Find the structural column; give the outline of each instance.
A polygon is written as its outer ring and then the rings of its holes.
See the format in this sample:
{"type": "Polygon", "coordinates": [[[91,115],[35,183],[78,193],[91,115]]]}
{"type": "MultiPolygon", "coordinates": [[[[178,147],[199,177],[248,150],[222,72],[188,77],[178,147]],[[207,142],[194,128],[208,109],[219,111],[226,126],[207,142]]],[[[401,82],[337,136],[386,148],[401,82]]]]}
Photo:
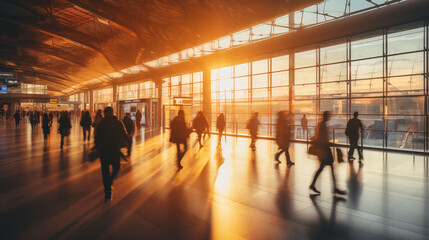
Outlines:
{"type": "Polygon", "coordinates": [[[114,110],[114,114],[115,112],[116,116],[120,116],[119,115],[118,105],[117,100],[118,102],[117,97],[117,86],[118,88],[117,84],[114,84],[113,87],[113,106],[112,106],[114,110]]]}
{"type": "Polygon", "coordinates": [[[204,115],[206,116],[209,122],[209,126],[210,125],[212,121],[211,110],[211,73],[210,69],[204,69],[203,74],[203,101],[202,105],[204,115]]]}
{"type": "Polygon", "coordinates": [[[158,127],[165,126],[162,124],[164,121],[162,113],[162,93],[162,83],[156,83],[156,87],[158,92],[156,108],[157,108],[155,112],[157,112],[156,113],[155,120],[156,118],[155,126],[158,127]]]}

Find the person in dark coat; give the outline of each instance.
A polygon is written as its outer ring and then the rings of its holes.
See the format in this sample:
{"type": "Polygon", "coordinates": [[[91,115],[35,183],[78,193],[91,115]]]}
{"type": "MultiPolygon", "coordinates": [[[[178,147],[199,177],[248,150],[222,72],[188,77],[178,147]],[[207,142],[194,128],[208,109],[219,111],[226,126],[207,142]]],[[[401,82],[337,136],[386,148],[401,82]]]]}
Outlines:
{"type": "Polygon", "coordinates": [[[93,129],[93,133],[94,139],[95,141],[96,130],[98,125],[103,118],[102,113],[103,112],[99,109],[97,112],[95,118],[94,116],[94,120],[92,124],[93,129]]]}
{"type": "Polygon", "coordinates": [[[208,122],[206,118],[204,116],[202,112],[203,111],[199,111],[193,121],[192,126],[195,129],[198,136],[199,148],[203,147],[201,140],[202,134],[207,127],[208,129],[208,122]]]}
{"type": "Polygon", "coordinates": [[[180,170],[184,167],[181,165],[181,161],[187,151],[187,140],[191,131],[191,130],[187,125],[185,121],[184,111],[183,110],[179,110],[178,114],[170,123],[170,127],[171,131],[170,136],[170,142],[175,143],[177,148],[177,160],[178,170],[180,170]],[[184,149],[182,152],[181,147],[182,143],[184,145],[184,149]]]}
{"type": "Polygon", "coordinates": [[[88,141],[90,140],[90,136],[92,121],[89,111],[85,111],[82,115],[81,121],[80,122],[80,126],[81,124],[83,131],[83,135],[85,141],[86,139],[86,133],[88,133],[88,141]]]}
{"type": "Polygon", "coordinates": [[[70,134],[70,129],[72,128],[70,119],[68,116],[68,112],[66,111],[65,110],[62,114],[62,115],[58,121],[59,127],[58,129],[61,136],[61,149],[63,149],[64,143],[64,138],[70,134]]]}
{"type": "Polygon", "coordinates": [[[216,127],[219,133],[218,142],[218,143],[217,147],[221,147],[221,140],[223,133],[224,129],[225,131],[226,122],[225,117],[223,113],[221,113],[217,118],[216,123],[216,127]]]}
{"type": "Polygon", "coordinates": [[[15,118],[16,127],[20,126],[19,125],[19,123],[21,119],[21,115],[19,111],[20,110],[16,110],[15,114],[13,116],[14,120],[15,118]]]}
{"type": "Polygon", "coordinates": [[[309,188],[316,193],[320,195],[320,191],[317,190],[315,186],[318,177],[326,165],[331,167],[331,170],[333,182],[334,194],[341,194],[345,196],[346,192],[338,189],[336,185],[336,181],[334,171],[333,160],[333,156],[330,148],[329,135],[329,131],[326,123],[330,120],[330,112],[326,110],[323,114],[323,119],[318,125],[316,130],[315,143],[318,149],[318,158],[320,162],[320,167],[316,172],[312,182],[309,188]]]}
{"type": "Polygon", "coordinates": [[[254,151],[256,149],[255,142],[256,144],[257,134],[258,128],[260,123],[258,117],[258,112],[255,112],[251,118],[249,120],[247,124],[247,130],[248,128],[250,133],[251,139],[251,143],[249,147],[250,149],[251,147],[254,151]]]}
{"type": "Polygon", "coordinates": [[[356,148],[359,156],[359,162],[361,163],[363,159],[362,151],[358,144],[359,136],[360,136],[359,131],[362,133],[363,131],[363,127],[362,123],[358,118],[358,112],[354,112],[354,117],[348,121],[345,133],[348,136],[350,144],[350,148],[348,154],[348,160],[352,162],[355,158],[353,157],[354,151],[356,148]]]}
{"type": "Polygon", "coordinates": [[[141,127],[142,113],[139,111],[141,110],[137,110],[135,117],[136,117],[136,122],[137,128],[138,130],[142,128],[141,127]]]}
{"type": "Polygon", "coordinates": [[[51,110],[49,114],[50,122],[50,123],[52,127],[53,119],[54,116],[52,111],[51,110]]]}
{"type": "Polygon", "coordinates": [[[44,137],[44,139],[45,141],[50,133],[51,123],[52,122],[50,118],[47,113],[44,113],[43,116],[42,122],[42,126],[44,137]]]}
{"type": "Polygon", "coordinates": [[[284,152],[286,157],[287,162],[287,166],[290,167],[295,164],[295,163],[291,161],[289,152],[290,140],[291,130],[289,122],[285,113],[285,112],[281,111],[279,113],[278,111],[278,116],[276,128],[276,141],[278,145],[279,149],[279,150],[275,155],[275,160],[279,162],[280,163],[281,162],[279,159],[280,155],[284,152]]]}
{"type": "Polygon", "coordinates": [[[120,169],[120,156],[121,152],[120,149],[124,141],[126,142],[130,141],[127,133],[125,129],[124,125],[117,117],[113,115],[113,107],[106,107],[104,110],[104,118],[100,122],[97,127],[95,138],[95,143],[97,151],[100,157],[101,167],[103,181],[105,196],[105,200],[110,200],[112,196],[112,191],[111,187],[114,179],[120,169]],[[110,166],[112,166],[112,172],[110,172],[110,166]]]}
{"type": "Polygon", "coordinates": [[[132,138],[135,131],[135,125],[131,118],[131,117],[130,113],[126,113],[123,119],[123,123],[128,134],[130,140],[127,145],[127,152],[129,158],[131,154],[132,142],[132,138]]]}

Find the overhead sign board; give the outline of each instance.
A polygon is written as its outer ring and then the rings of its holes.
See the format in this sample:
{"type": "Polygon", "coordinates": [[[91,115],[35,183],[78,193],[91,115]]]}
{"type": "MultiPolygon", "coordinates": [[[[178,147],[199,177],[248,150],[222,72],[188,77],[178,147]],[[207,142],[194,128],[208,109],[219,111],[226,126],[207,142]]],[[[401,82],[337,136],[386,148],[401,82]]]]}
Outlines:
{"type": "Polygon", "coordinates": [[[10,86],[18,86],[19,83],[18,80],[14,79],[1,79],[0,77],[0,84],[10,86]]]}
{"type": "Polygon", "coordinates": [[[120,103],[141,103],[146,101],[146,99],[135,99],[133,100],[124,100],[118,102],[120,103]]]}
{"type": "Polygon", "coordinates": [[[0,72],[0,79],[17,79],[17,74],[15,73],[10,73],[0,72]]]}
{"type": "Polygon", "coordinates": [[[173,103],[174,105],[191,106],[192,104],[192,97],[174,97],[173,99],[173,103]]]}
{"type": "Polygon", "coordinates": [[[58,99],[54,98],[56,99],[50,99],[49,103],[52,104],[58,104],[58,99]]]}

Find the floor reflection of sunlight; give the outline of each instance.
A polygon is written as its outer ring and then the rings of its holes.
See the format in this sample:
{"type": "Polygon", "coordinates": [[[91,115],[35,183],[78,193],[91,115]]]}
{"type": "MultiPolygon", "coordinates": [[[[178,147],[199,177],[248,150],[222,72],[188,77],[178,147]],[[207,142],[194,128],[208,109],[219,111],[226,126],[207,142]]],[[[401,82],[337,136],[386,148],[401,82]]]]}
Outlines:
{"type": "Polygon", "coordinates": [[[224,195],[228,195],[229,192],[230,194],[231,188],[231,183],[232,179],[231,177],[232,173],[231,171],[230,162],[228,161],[223,164],[219,169],[217,177],[214,188],[215,193],[218,193],[224,195]]]}

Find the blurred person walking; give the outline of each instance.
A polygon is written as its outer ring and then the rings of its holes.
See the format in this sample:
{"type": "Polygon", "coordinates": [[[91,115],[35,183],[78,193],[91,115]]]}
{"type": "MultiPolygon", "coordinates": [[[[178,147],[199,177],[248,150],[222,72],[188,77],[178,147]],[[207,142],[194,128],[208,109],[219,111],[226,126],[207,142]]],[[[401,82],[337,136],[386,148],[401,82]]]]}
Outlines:
{"type": "Polygon", "coordinates": [[[88,132],[88,139],[87,137],[88,142],[90,140],[91,130],[92,120],[89,111],[85,111],[82,115],[82,117],[80,123],[81,126],[83,130],[83,134],[84,142],[86,139],[86,135],[88,132]]]}
{"type": "Polygon", "coordinates": [[[42,123],[42,127],[44,136],[44,140],[46,140],[48,136],[49,134],[50,136],[50,129],[52,125],[52,121],[50,117],[49,117],[47,113],[44,113],[43,116],[42,123]]]}
{"type": "Polygon", "coordinates": [[[334,171],[333,160],[333,156],[330,148],[329,135],[329,130],[326,123],[330,120],[331,113],[328,111],[323,112],[323,117],[317,127],[316,132],[314,144],[317,148],[317,155],[320,162],[320,167],[316,172],[314,176],[313,180],[309,188],[316,193],[320,195],[320,191],[317,190],[315,186],[317,179],[325,166],[331,166],[331,171],[333,183],[334,194],[338,194],[345,195],[346,191],[339,190],[336,185],[336,181],[334,171]]]}
{"type": "Polygon", "coordinates": [[[358,112],[354,112],[353,114],[353,118],[348,121],[345,133],[346,135],[349,139],[350,144],[350,148],[348,154],[348,160],[351,161],[356,160],[353,156],[355,148],[358,152],[360,164],[363,160],[362,150],[359,146],[358,144],[359,138],[363,131],[363,127],[362,123],[358,118],[359,113],[358,112]],[[360,129],[360,134],[359,132],[360,129]]]}
{"type": "Polygon", "coordinates": [[[61,136],[61,143],[60,148],[63,149],[64,143],[64,138],[70,135],[70,129],[72,128],[70,119],[67,111],[64,111],[61,115],[60,119],[58,121],[59,126],[58,130],[61,136]]]}
{"type": "Polygon", "coordinates": [[[198,111],[197,114],[192,123],[192,127],[195,129],[198,136],[199,147],[202,148],[203,146],[203,144],[201,142],[202,134],[208,127],[208,122],[206,118],[204,116],[202,112],[203,111],[198,111]]]}
{"type": "Polygon", "coordinates": [[[308,121],[305,114],[304,114],[302,118],[301,119],[302,134],[302,138],[308,140],[307,138],[308,130],[308,121]]]}
{"type": "Polygon", "coordinates": [[[127,144],[127,156],[130,157],[131,155],[131,151],[133,140],[133,135],[135,131],[135,125],[131,118],[131,117],[130,113],[127,112],[124,117],[123,119],[123,123],[128,134],[130,140],[127,144]]]}
{"type": "Polygon", "coordinates": [[[220,113],[218,117],[217,118],[216,123],[216,127],[219,133],[218,140],[218,142],[217,147],[221,148],[221,141],[223,133],[224,129],[225,131],[226,122],[225,117],[223,113],[220,113]]]}
{"type": "Polygon", "coordinates": [[[50,111],[49,115],[50,121],[51,127],[53,123],[53,119],[54,115],[52,111],[50,111]]]}
{"type": "Polygon", "coordinates": [[[129,142],[130,141],[127,133],[125,129],[124,125],[117,117],[113,115],[113,107],[106,107],[104,110],[104,117],[99,123],[97,127],[95,138],[95,143],[97,151],[100,157],[101,167],[104,188],[105,198],[106,200],[110,200],[112,197],[112,188],[113,181],[120,169],[120,156],[121,152],[120,149],[124,141],[129,142]],[[112,166],[112,173],[110,170],[110,166],[112,166]]]}
{"type": "Polygon", "coordinates": [[[279,150],[275,155],[275,160],[280,163],[281,162],[279,159],[280,155],[284,152],[286,157],[287,163],[287,167],[291,167],[291,166],[295,165],[295,163],[291,161],[289,151],[290,141],[291,129],[289,121],[284,111],[279,111],[278,114],[277,122],[276,127],[276,141],[278,145],[279,150]]]}
{"type": "Polygon", "coordinates": [[[16,128],[19,126],[19,123],[21,119],[21,115],[19,111],[20,110],[16,110],[15,114],[13,116],[14,120],[15,118],[16,128]]]}
{"type": "Polygon", "coordinates": [[[140,130],[141,128],[142,112],[141,114],[140,110],[137,110],[135,117],[136,117],[136,122],[137,130],[140,130]]]}
{"type": "Polygon", "coordinates": [[[253,150],[257,149],[256,148],[257,133],[259,126],[260,122],[258,118],[258,112],[254,112],[253,116],[250,118],[247,124],[247,130],[248,128],[250,133],[251,139],[251,143],[249,147],[250,148],[253,150]]]}
{"type": "Polygon", "coordinates": [[[98,125],[103,118],[102,113],[103,112],[99,109],[97,112],[95,118],[94,116],[94,120],[92,124],[93,130],[93,134],[95,140],[96,130],[98,125]]]}
{"type": "Polygon", "coordinates": [[[169,141],[176,144],[177,150],[177,162],[178,170],[180,170],[184,167],[181,165],[181,161],[187,151],[187,140],[192,130],[192,129],[187,126],[185,119],[184,111],[183,110],[179,110],[178,115],[171,121],[170,126],[171,132],[169,141]],[[184,145],[184,149],[182,152],[181,147],[182,143],[184,145]]]}

